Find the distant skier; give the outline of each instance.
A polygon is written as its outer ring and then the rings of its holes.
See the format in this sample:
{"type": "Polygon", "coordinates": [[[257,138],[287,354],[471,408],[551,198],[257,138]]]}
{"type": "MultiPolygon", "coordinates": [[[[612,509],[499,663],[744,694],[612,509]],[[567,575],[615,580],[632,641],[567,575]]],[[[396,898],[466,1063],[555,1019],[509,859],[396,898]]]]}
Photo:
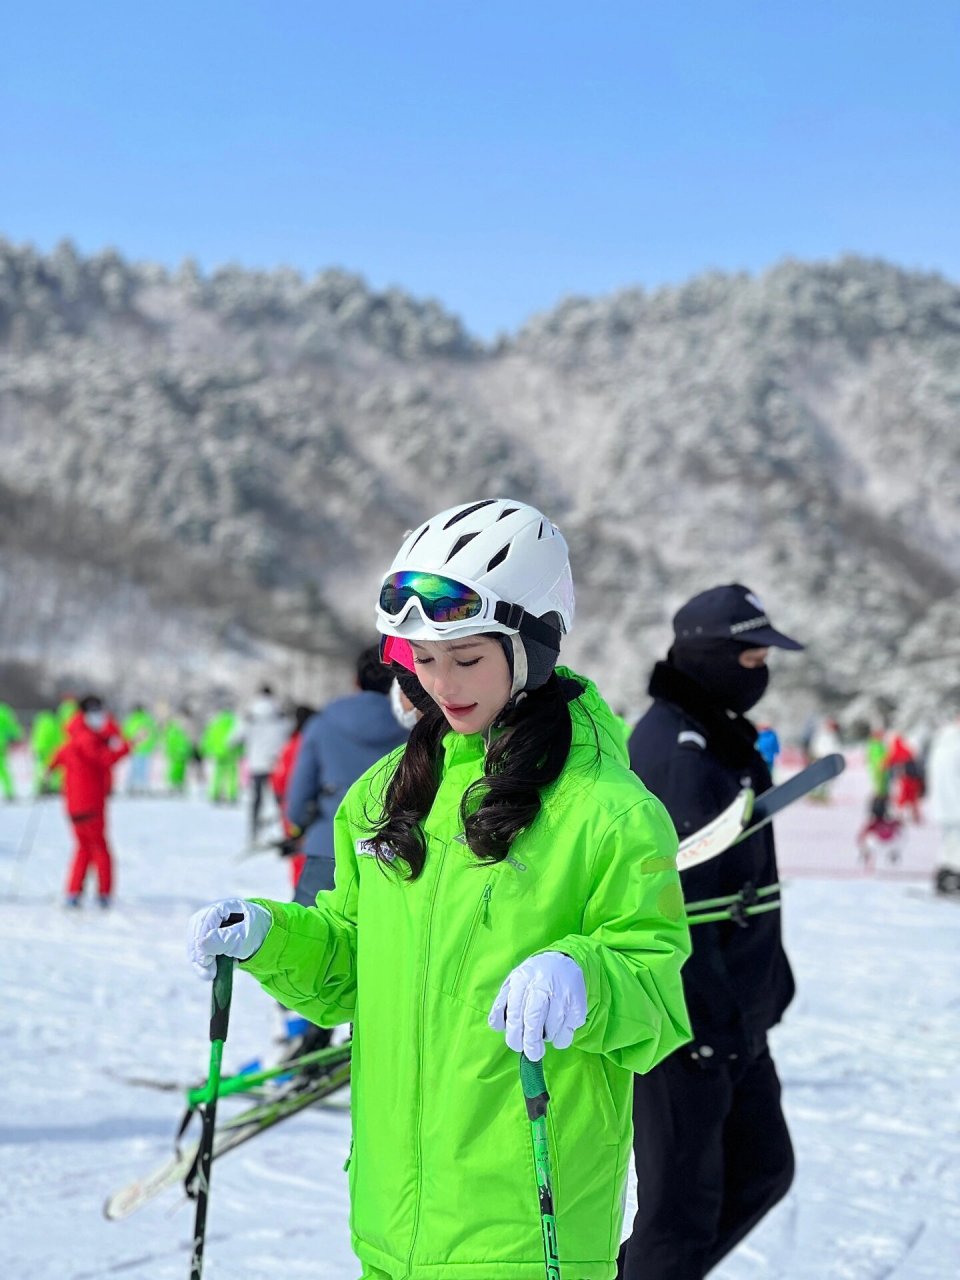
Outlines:
{"type": "Polygon", "coordinates": [[[883,864],[890,866],[898,864],[902,856],[903,840],[903,822],[890,814],[888,799],[883,795],[874,795],[870,802],[867,821],[856,837],[860,859],[866,868],[883,864]]]}
{"type": "Polygon", "coordinates": [[[91,867],[96,871],[100,906],[109,907],[113,890],[113,861],[106,834],[106,803],[112,788],[112,770],[117,761],[129,753],[130,744],[124,740],[116,723],[108,714],[101,699],[92,693],[81,699],[78,710],[66,727],[67,740],[52,759],[50,767],[64,769],[64,801],[76,841],[76,848],[69,872],[66,891],[67,906],[79,906],[86,876],[91,867]]]}
{"type": "Polygon", "coordinates": [[[144,795],[150,792],[152,759],[159,737],[159,727],[154,715],[141,703],[137,703],[122,722],[121,730],[126,740],[137,744],[131,751],[128,774],[126,780],[126,791],[128,795],[144,795]]]}
{"type": "MultiPolygon", "coordinates": [[[[619,1275],[628,1280],[699,1280],[733,1249],[789,1189],[795,1168],[792,1146],[780,1102],[780,1083],[767,1044],[767,1031],[779,1022],[794,995],[794,979],[782,944],[779,911],[702,925],[692,929],[693,953],[682,974],[694,1039],[635,1082],[634,1115],[637,1211],[631,1236],[621,1249],[619,1275]]],[[[748,784],[759,794],[771,786],[770,774],[756,747],[757,731],[746,715],[767,690],[769,647],[800,651],[804,646],[775,629],[758,597],[738,583],[705,590],[685,603],[673,618],[674,640],[665,660],[654,667],[649,688],[654,703],[636,726],[629,743],[631,766],[667,808],[682,839],[709,822],[748,784]]],[[[687,902],[726,896],[778,883],[773,828],[766,827],[721,856],[683,873],[682,884],[687,902]]]]}
{"type": "Polygon", "coordinates": [[[916,754],[904,735],[894,731],[890,736],[885,764],[891,783],[891,797],[895,810],[900,814],[908,814],[916,825],[922,822],[920,803],[925,791],[924,775],[916,754]]]}
{"type": "Polygon", "coordinates": [[[960,894],[960,709],[951,721],[943,725],[934,735],[927,758],[927,774],[931,820],[940,827],[941,841],[940,862],[935,875],[935,886],[938,892],[953,895],[960,894]]]}
{"type": "Polygon", "coordinates": [[[776,763],[781,751],[781,746],[779,738],[776,732],[770,724],[762,723],[757,726],[758,731],[757,735],[756,748],[772,777],[776,763]]]}
{"type": "Polygon", "coordinates": [[[68,693],[61,700],[56,709],[56,716],[63,732],[65,741],[66,730],[67,726],[76,714],[79,708],[79,704],[77,699],[72,693],[68,693]]]}
{"type": "Polygon", "coordinates": [[[676,837],[664,808],[628,770],[622,734],[593,684],[556,665],[561,637],[572,625],[574,608],[566,542],[545,516],[523,503],[492,499],[441,512],[408,536],[381,584],[377,625],[404,689],[424,714],[405,743],[353,784],[334,818],[336,887],[316,894],[316,905],[232,899],[203,908],[189,922],[189,953],[197,969],[209,975],[217,954],[232,954],[275,997],[326,1027],[353,1019],[351,1237],[367,1280],[533,1279],[544,1274],[543,1239],[527,1117],[520,1094],[518,1052],[544,1062],[552,1109],[560,1271],[567,1280],[612,1276],[629,1160],[628,1114],[633,1070],[647,1070],[688,1037],[679,970],[689,946],[675,864],[676,837]]]}
{"type": "Polygon", "coordinates": [[[183,717],[174,715],[167,720],[160,733],[166,764],[166,782],[168,790],[174,795],[182,795],[186,793],[188,765],[194,757],[195,745],[183,717]]]}
{"type": "Polygon", "coordinates": [[[11,745],[23,739],[23,729],[12,707],[6,703],[0,703],[0,785],[8,802],[16,800],[16,791],[14,781],[9,768],[8,753],[11,745]]]}
{"type": "Polygon", "coordinates": [[[268,790],[270,776],[289,733],[290,722],[277,701],[269,684],[264,684],[245,710],[230,739],[231,745],[242,746],[246,762],[251,795],[250,824],[250,843],[254,843],[259,833],[263,800],[268,790]]]}
{"type": "Polygon", "coordinates": [[[66,739],[63,730],[55,711],[42,708],[34,717],[30,732],[30,744],[34,757],[34,787],[36,795],[56,793],[62,788],[62,770],[50,770],[50,762],[66,739]]]}
{"type": "Polygon", "coordinates": [[[871,730],[865,749],[865,758],[872,791],[875,796],[887,796],[889,789],[889,777],[887,767],[887,745],[885,739],[885,730],[881,727],[876,727],[871,730]]]}
{"type": "Polygon", "coordinates": [[[302,704],[295,707],[293,727],[287,741],[284,745],[270,778],[275,800],[281,815],[285,839],[283,852],[291,858],[291,876],[293,888],[296,888],[304,867],[306,856],[302,851],[299,829],[294,827],[288,816],[287,794],[302,740],[303,731],[307,723],[315,713],[315,708],[302,704]]]}
{"type": "Polygon", "coordinates": [[[205,727],[200,746],[201,754],[210,767],[208,783],[209,797],[214,804],[224,803],[235,804],[239,797],[239,762],[242,751],[242,743],[237,741],[237,720],[233,712],[226,707],[212,717],[205,727]]]}

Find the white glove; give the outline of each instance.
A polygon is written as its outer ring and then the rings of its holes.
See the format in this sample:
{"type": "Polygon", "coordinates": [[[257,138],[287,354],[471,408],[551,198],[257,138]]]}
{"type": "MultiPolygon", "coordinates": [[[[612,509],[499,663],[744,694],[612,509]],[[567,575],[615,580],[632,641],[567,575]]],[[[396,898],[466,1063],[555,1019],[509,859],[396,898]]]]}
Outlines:
{"type": "Polygon", "coordinates": [[[215,975],[216,955],[226,955],[241,960],[249,959],[260,947],[272,923],[271,915],[263,906],[241,899],[235,898],[218,901],[194,913],[188,922],[187,951],[189,960],[199,975],[211,981],[215,975]],[[224,923],[231,915],[243,917],[239,922],[225,927],[224,923]]]}
{"type": "Polygon", "coordinates": [[[587,995],[583,974],[578,964],[565,954],[549,951],[529,958],[511,971],[501,987],[488,1016],[488,1023],[495,1030],[506,1030],[506,1043],[512,1050],[524,1053],[530,1061],[539,1061],[545,1054],[544,1040],[551,1041],[556,1049],[570,1047],[575,1031],[585,1023],[587,1014],[587,995]]]}

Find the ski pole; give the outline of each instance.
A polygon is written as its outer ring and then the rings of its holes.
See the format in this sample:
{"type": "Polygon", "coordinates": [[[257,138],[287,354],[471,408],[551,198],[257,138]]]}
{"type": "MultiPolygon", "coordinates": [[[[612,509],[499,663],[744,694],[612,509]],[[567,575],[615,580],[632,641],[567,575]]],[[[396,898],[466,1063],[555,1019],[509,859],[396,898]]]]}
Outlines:
{"type": "MultiPolygon", "coordinates": [[[[201,1136],[198,1153],[197,1198],[190,1280],[201,1280],[216,1112],[223,1047],[227,1036],[233,977],[233,959],[221,955],[216,958],[216,969],[212,993],[210,1027],[209,1033],[211,1044],[209,1075],[203,1103],[201,1136]]],[[[224,926],[241,921],[241,916],[231,917],[224,921],[224,926]]]]}
{"type": "Polygon", "coordinates": [[[546,1280],[560,1280],[560,1265],[551,1175],[546,1116],[549,1099],[541,1063],[531,1061],[522,1053],[520,1059],[520,1077],[531,1127],[544,1250],[546,1280]]]}
{"type": "Polygon", "coordinates": [[[17,850],[13,868],[8,886],[8,892],[11,899],[18,897],[19,889],[26,860],[32,852],[39,829],[44,807],[41,797],[35,797],[28,814],[17,850]]]}

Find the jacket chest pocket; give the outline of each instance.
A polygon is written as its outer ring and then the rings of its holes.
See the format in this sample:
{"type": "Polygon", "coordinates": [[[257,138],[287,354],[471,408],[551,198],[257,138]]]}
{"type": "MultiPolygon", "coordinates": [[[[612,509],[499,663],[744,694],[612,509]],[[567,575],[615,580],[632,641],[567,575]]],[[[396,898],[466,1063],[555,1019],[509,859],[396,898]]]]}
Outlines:
{"type": "Polygon", "coordinates": [[[500,985],[514,966],[527,956],[533,947],[527,936],[530,921],[529,906],[519,885],[517,871],[505,861],[490,869],[483,881],[472,868],[459,888],[455,907],[449,906],[445,925],[443,903],[439,904],[434,929],[450,930],[433,983],[445,993],[485,1014],[489,1011],[500,985]],[[461,922],[459,930],[453,927],[453,920],[461,922]]]}
{"type": "Polygon", "coordinates": [[[459,995],[465,973],[470,962],[472,950],[477,943],[478,935],[482,929],[490,930],[491,909],[490,905],[493,893],[493,881],[489,880],[484,886],[463,942],[459,957],[453,968],[450,983],[446,989],[454,998],[459,995]]]}

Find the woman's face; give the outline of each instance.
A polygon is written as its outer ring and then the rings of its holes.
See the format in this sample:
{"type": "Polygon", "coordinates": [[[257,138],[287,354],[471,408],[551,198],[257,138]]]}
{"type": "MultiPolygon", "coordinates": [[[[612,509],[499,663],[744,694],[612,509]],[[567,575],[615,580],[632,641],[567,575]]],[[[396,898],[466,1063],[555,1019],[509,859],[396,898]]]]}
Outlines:
{"type": "Polygon", "coordinates": [[[492,636],[472,636],[448,641],[411,641],[416,673],[423,688],[439,706],[452,729],[465,734],[483,732],[489,727],[509,699],[512,681],[509,666],[501,644],[492,636]]]}

